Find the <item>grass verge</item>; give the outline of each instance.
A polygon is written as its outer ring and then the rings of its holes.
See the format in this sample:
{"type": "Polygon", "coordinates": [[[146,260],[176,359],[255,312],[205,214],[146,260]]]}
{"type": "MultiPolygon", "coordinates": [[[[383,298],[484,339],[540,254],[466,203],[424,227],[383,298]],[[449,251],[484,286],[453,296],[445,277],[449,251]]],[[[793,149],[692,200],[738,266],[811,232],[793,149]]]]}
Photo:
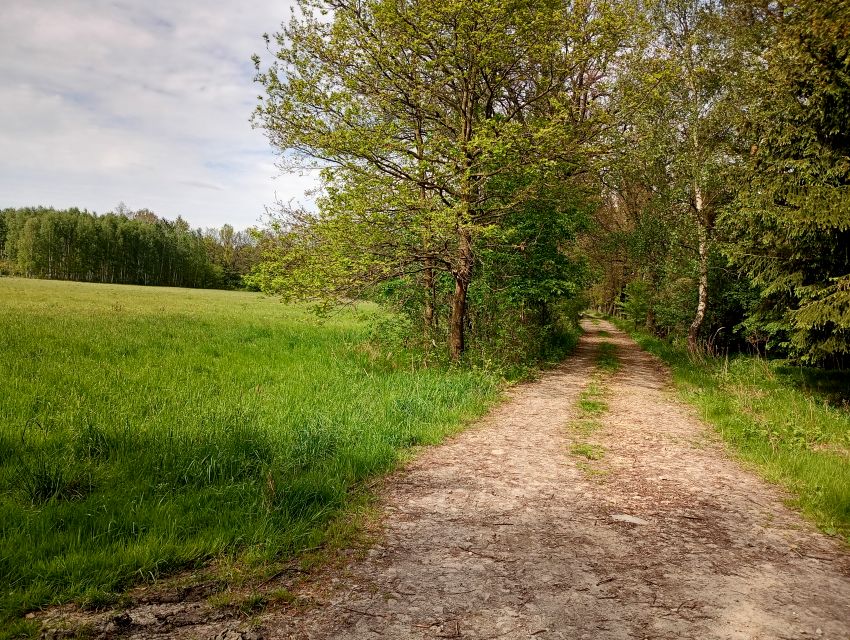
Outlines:
{"type": "MultiPolygon", "coordinates": [[[[823,393],[817,385],[825,376],[806,369],[789,367],[782,362],[744,356],[731,358],[691,357],[684,347],[635,331],[627,323],[618,322],[620,328],[630,333],[642,348],[660,358],[670,366],[676,386],[684,400],[698,408],[704,420],[714,425],[725,440],[742,459],[753,464],[768,480],[782,485],[794,495],[793,504],[827,533],[839,536],[850,544],[850,412],[847,405],[835,407],[836,393],[823,393]]],[[[835,380],[843,374],[833,374],[828,387],[834,390],[842,385],[835,380]]],[[[850,373],[843,376],[845,390],[850,388],[850,373]]]]}

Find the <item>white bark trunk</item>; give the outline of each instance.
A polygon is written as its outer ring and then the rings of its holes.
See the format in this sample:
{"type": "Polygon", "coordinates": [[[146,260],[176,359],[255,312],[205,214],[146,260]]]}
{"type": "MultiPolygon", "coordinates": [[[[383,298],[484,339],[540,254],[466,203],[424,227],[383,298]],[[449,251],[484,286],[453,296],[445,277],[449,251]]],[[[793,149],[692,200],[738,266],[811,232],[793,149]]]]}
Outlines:
{"type": "Polygon", "coordinates": [[[705,220],[703,195],[701,187],[697,181],[694,185],[695,206],[697,215],[698,229],[699,272],[698,281],[698,303],[696,313],[688,331],[688,344],[690,351],[695,352],[699,349],[699,332],[706,314],[708,298],[708,262],[709,230],[705,220]]]}

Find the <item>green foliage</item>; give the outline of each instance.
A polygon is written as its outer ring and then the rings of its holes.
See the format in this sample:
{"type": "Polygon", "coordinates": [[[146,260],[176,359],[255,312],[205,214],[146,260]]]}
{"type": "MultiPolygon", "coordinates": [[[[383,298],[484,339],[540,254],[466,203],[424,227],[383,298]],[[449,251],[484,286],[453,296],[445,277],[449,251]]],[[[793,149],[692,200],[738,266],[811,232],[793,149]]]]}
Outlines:
{"type": "Polygon", "coordinates": [[[85,480],[83,470],[77,465],[72,465],[69,460],[62,456],[62,451],[49,451],[40,451],[26,459],[20,460],[16,472],[18,489],[23,495],[24,500],[36,505],[55,500],[70,500],[82,498],[91,488],[91,479],[85,480]]]}
{"type": "MultiPolygon", "coordinates": [[[[850,454],[850,412],[845,398],[843,405],[835,406],[828,401],[838,397],[821,394],[825,373],[754,357],[740,356],[733,358],[691,357],[682,346],[638,332],[635,337],[641,347],[660,357],[671,366],[675,382],[685,400],[697,407],[706,421],[716,426],[724,439],[742,459],[752,463],[770,480],[783,484],[794,494],[796,504],[824,530],[850,540],[850,466],[847,461],[850,454]]],[[[850,376],[846,373],[835,372],[827,377],[830,389],[850,389],[850,376]]]]}
{"type": "Polygon", "coordinates": [[[850,112],[850,3],[797,0],[780,5],[731,0],[722,3],[687,0],[666,0],[647,6],[635,28],[640,34],[626,70],[613,86],[623,125],[610,135],[611,150],[603,177],[605,197],[596,215],[597,225],[584,242],[597,280],[590,293],[595,308],[610,314],[620,313],[661,336],[689,334],[692,349],[698,336],[709,349],[765,350],[821,366],[844,366],[850,353],[850,140],[845,131],[850,112]]]}
{"type": "MultiPolygon", "coordinates": [[[[715,224],[719,207],[729,198],[728,161],[732,138],[728,124],[734,105],[727,79],[736,73],[736,59],[730,50],[720,4],[712,0],[665,0],[646,6],[645,44],[633,52],[629,67],[618,79],[617,90],[624,123],[611,137],[612,152],[605,184],[610,188],[607,205],[599,211],[600,226],[605,230],[598,253],[603,272],[608,270],[612,251],[618,254],[623,271],[613,274],[600,296],[607,311],[625,304],[629,317],[654,329],[657,310],[670,308],[662,302],[665,276],[676,262],[684,262],[687,270],[676,273],[693,278],[692,287],[696,294],[687,329],[691,345],[696,350],[707,312],[714,303],[710,296],[711,276],[709,265],[715,242],[715,224]],[[689,260],[681,261],[682,248],[687,250],[689,260]]],[[[670,282],[681,283],[680,277],[670,282]]]]}
{"type": "Polygon", "coordinates": [[[540,361],[558,361],[573,348],[578,331],[578,314],[586,305],[582,291],[588,279],[586,263],[576,252],[563,250],[565,245],[573,242],[578,232],[588,221],[586,195],[570,187],[549,190],[514,214],[505,217],[499,226],[490,228],[483,236],[476,251],[479,263],[474,272],[476,277],[469,294],[471,330],[469,359],[475,360],[477,351],[502,363],[518,365],[540,361]]]}
{"type": "Polygon", "coordinates": [[[274,238],[250,281],[265,291],[294,299],[314,299],[333,304],[373,296],[388,283],[428,344],[441,337],[452,360],[459,361],[465,351],[502,355],[510,362],[518,361],[524,338],[532,359],[559,333],[554,312],[562,300],[575,299],[584,285],[583,261],[571,250],[577,232],[587,220],[592,194],[582,175],[593,153],[592,142],[606,122],[601,78],[581,70],[604,64],[628,42],[631,2],[602,1],[563,12],[559,1],[495,0],[402,3],[372,0],[351,5],[314,0],[302,0],[293,20],[276,37],[275,63],[263,69],[257,57],[257,79],[265,91],[254,122],[266,129],[272,142],[296,167],[321,167],[323,188],[317,212],[287,211],[272,223],[274,238]],[[522,334],[505,349],[505,326],[522,334]]]}
{"type": "Polygon", "coordinates": [[[220,230],[192,230],[181,217],[174,222],[159,218],[148,210],[132,212],[121,206],[119,212],[99,216],[80,209],[58,210],[38,207],[0,210],[0,276],[5,273],[29,277],[94,282],[211,288],[240,286],[241,275],[249,270],[256,257],[256,241],[246,232],[237,233],[227,224],[220,230]]]}
{"type": "Polygon", "coordinates": [[[623,301],[618,301],[618,306],[621,311],[636,324],[646,324],[648,319],[652,303],[650,286],[645,282],[637,280],[626,284],[623,291],[624,297],[623,301]]]}
{"type": "Polygon", "coordinates": [[[579,406],[583,413],[588,416],[598,416],[606,412],[608,408],[607,402],[603,400],[591,397],[582,397],[579,401],[579,406]]]}
{"type": "Polygon", "coordinates": [[[732,239],[727,251],[731,258],[745,270],[759,288],[762,301],[747,326],[770,336],[770,344],[810,363],[838,364],[850,355],[850,138],[846,133],[850,113],[850,5],[846,2],[822,2],[815,0],[794,0],[781,12],[736,4],[739,20],[738,44],[752,62],[738,89],[743,106],[740,123],[745,173],[740,181],[741,190],[723,220],[732,239]]]}
{"type": "Polygon", "coordinates": [[[63,601],[106,602],[128,586],[225,555],[247,565],[271,562],[326,541],[334,517],[351,504],[362,480],[392,468],[401,450],[414,444],[434,443],[480,413],[498,396],[499,379],[485,370],[412,369],[408,352],[388,354],[371,344],[369,319],[381,315],[373,308],[331,316],[319,324],[305,308],[286,306],[250,293],[103,285],[6,278],[0,280],[0,541],[0,628],[25,611],[63,601]]]}
{"type": "Polygon", "coordinates": [[[597,418],[608,411],[608,404],[605,398],[605,390],[600,384],[598,378],[593,380],[589,386],[580,395],[577,403],[583,419],[593,419],[597,418]]]}

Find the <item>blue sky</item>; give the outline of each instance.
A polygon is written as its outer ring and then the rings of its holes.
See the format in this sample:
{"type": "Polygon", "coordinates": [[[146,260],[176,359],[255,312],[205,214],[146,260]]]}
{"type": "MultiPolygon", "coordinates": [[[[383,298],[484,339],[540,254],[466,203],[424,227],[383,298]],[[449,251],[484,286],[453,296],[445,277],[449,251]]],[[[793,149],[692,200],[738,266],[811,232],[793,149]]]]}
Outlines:
{"type": "Polygon", "coordinates": [[[227,221],[240,228],[255,224],[276,200],[308,202],[304,192],[314,184],[311,176],[283,175],[275,165],[275,158],[262,131],[252,130],[249,121],[260,87],[253,83],[252,53],[268,58],[261,35],[275,32],[290,13],[290,0],[243,2],[239,0],[196,1],[182,0],[12,0],[3,3],[3,19],[0,23],[0,207],[38,205],[61,207],[77,206],[103,213],[123,202],[132,209],[146,207],[167,218],[183,215],[194,227],[219,226],[227,221]]]}

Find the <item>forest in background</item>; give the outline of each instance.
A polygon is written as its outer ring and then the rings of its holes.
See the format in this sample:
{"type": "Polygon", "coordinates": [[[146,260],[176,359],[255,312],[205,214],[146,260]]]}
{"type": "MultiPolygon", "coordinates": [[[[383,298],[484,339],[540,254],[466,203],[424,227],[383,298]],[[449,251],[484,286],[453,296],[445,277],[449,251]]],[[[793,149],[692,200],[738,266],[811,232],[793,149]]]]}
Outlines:
{"type": "Polygon", "coordinates": [[[0,273],[38,278],[121,284],[133,284],[206,288],[242,288],[242,278],[258,260],[257,235],[247,231],[235,231],[229,224],[217,229],[193,229],[180,217],[173,221],[164,219],[147,209],[132,211],[122,204],[113,212],[101,215],[74,208],[63,210],[41,207],[0,209],[0,273]]]}
{"type": "Polygon", "coordinates": [[[249,280],[260,289],[289,298],[339,304],[365,297],[393,303],[405,316],[408,341],[454,361],[533,358],[549,352],[586,304],[630,319],[658,335],[685,338],[691,351],[750,350],[826,367],[844,366],[850,346],[850,205],[850,4],[845,0],[650,0],[451,0],[444,2],[369,0],[302,0],[291,21],[267,41],[276,58],[269,66],[256,56],[257,80],[265,91],[254,117],[291,170],[320,169],[324,186],[317,210],[284,209],[273,222],[262,261],[249,280]]]}

